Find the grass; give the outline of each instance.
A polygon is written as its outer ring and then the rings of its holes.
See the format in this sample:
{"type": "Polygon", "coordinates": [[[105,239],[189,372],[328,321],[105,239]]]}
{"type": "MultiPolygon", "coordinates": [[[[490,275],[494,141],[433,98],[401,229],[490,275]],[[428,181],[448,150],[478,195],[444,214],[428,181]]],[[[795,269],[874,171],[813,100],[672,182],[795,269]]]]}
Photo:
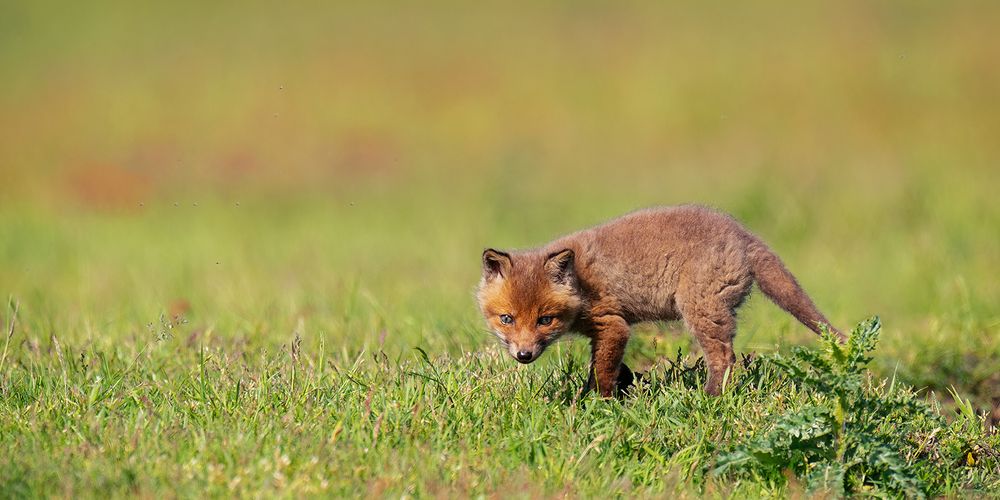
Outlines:
{"type": "MultiPolygon", "coordinates": [[[[746,362],[723,397],[712,398],[701,392],[702,372],[678,362],[661,362],[649,371],[648,382],[622,402],[577,397],[583,380],[581,353],[559,352],[543,367],[521,370],[496,350],[455,356],[432,356],[420,351],[392,358],[377,348],[350,356],[330,352],[329,346],[292,337],[280,350],[250,352],[238,345],[214,348],[197,338],[174,335],[146,342],[138,349],[67,348],[54,336],[45,344],[28,349],[16,369],[6,371],[2,412],[2,445],[10,452],[0,465],[3,491],[10,495],[150,495],[167,490],[181,496],[273,495],[499,495],[698,494],[771,495],[789,491],[784,476],[738,476],[712,474],[716,455],[763,434],[778,417],[807,408],[817,395],[788,381],[769,361],[746,362]]],[[[932,411],[902,414],[917,421],[881,424],[892,437],[907,466],[916,468],[928,494],[985,492],[1000,485],[1000,440],[987,434],[978,416],[947,425],[932,411]]],[[[911,400],[916,396],[908,389],[871,379],[870,393],[911,400]]]]}
{"type": "MultiPolygon", "coordinates": [[[[715,400],[699,392],[698,349],[679,324],[637,326],[626,361],[651,376],[648,388],[623,401],[578,400],[588,348],[582,341],[562,343],[532,366],[519,366],[490,344],[472,299],[483,247],[527,247],[642,206],[697,202],[729,211],[774,247],[827,316],[845,330],[876,314],[884,321],[858,400],[918,402],[923,416],[901,419],[871,435],[891,441],[927,494],[962,495],[997,488],[996,437],[989,416],[1000,398],[1000,239],[998,90],[1000,86],[994,31],[1000,12],[994,2],[912,2],[768,5],[541,3],[490,5],[325,3],[300,9],[259,3],[209,6],[182,2],[154,8],[112,0],[87,8],[56,2],[13,2],[0,17],[0,298],[8,298],[0,373],[0,496],[309,495],[520,496],[794,495],[811,487],[810,469],[824,449],[803,452],[811,461],[713,474],[720,458],[765,446],[784,420],[829,402],[807,387],[791,383],[774,359],[792,356],[793,345],[822,350],[823,342],[756,293],[741,311],[736,349],[759,360],[735,374],[733,389],[715,400]]],[[[893,494],[873,480],[855,489],[862,494],[893,494]]]]}

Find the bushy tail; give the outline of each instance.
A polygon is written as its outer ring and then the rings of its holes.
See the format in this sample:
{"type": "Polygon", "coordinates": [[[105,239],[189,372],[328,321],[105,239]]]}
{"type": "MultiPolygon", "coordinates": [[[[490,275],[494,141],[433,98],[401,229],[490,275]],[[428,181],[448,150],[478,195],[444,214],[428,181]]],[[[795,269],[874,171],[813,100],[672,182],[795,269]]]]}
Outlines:
{"type": "Polygon", "coordinates": [[[761,291],[780,307],[789,313],[806,326],[817,333],[821,333],[820,325],[824,325],[842,340],[846,340],[846,336],[832,325],[817,308],[776,254],[765,244],[752,235],[748,247],[748,256],[752,272],[761,291]]]}

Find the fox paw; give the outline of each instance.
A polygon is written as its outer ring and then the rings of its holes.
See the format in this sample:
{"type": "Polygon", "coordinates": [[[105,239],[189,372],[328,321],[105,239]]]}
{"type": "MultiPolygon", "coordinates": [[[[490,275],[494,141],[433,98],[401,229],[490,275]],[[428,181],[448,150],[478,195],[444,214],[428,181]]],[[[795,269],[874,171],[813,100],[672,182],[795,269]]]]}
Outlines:
{"type": "Polygon", "coordinates": [[[644,385],[644,374],[639,372],[633,372],[623,363],[619,372],[617,383],[616,395],[619,399],[630,395],[634,389],[644,385]]]}

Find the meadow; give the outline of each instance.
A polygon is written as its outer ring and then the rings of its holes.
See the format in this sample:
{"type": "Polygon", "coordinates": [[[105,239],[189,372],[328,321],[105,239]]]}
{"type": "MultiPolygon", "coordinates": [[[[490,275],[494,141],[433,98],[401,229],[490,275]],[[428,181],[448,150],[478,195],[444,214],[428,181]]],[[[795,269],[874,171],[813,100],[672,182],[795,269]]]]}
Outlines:
{"type": "Polygon", "coordinates": [[[886,495],[982,495],[1000,489],[1000,200],[1000,46],[993,41],[1000,8],[991,2],[847,2],[824,6],[779,1],[758,5],[564,2],[466,6],[442,3],[272,5],[175,3],[145,7],[112,1],[91,5],[14,1],[0,18],[0,350],[0,496],[194,496],[786,496],[810,492],[886,495]],[[621,402],[579,397],[589,351],[583,339],[558,344],[532,365],[519,366],[491,341],[473,301],[483,247],[524,248],[646,205],[707,204],[729,212],[771,244],[834,324],[877,331],[877,345],[856,347],[854,360],[809,365],[836,351],[756,292],[741,311],[736,352],[749,355],[721,398],[704,396],[697,346],[679,323],[637,326],[626,361],[649,380],[621,402]]]}

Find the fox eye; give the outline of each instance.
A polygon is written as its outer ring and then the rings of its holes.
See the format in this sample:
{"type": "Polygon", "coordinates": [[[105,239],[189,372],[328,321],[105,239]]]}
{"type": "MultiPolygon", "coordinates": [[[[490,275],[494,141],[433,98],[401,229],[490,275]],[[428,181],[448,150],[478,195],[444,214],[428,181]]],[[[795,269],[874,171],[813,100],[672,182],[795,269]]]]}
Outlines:
{"type": "Polygon", "coordinates": [[[546,326],[551,324],[553,320],[553,316],[542,316],[538,318],[537,323],[540,325],[546,326]]]}
{"type": "Polygon", "coordinates": [[[509,325],[513,323],[514,319],[511,315],[507,314],[501,314],[499,317],[500,322],[505,325],[509,325]]]}

